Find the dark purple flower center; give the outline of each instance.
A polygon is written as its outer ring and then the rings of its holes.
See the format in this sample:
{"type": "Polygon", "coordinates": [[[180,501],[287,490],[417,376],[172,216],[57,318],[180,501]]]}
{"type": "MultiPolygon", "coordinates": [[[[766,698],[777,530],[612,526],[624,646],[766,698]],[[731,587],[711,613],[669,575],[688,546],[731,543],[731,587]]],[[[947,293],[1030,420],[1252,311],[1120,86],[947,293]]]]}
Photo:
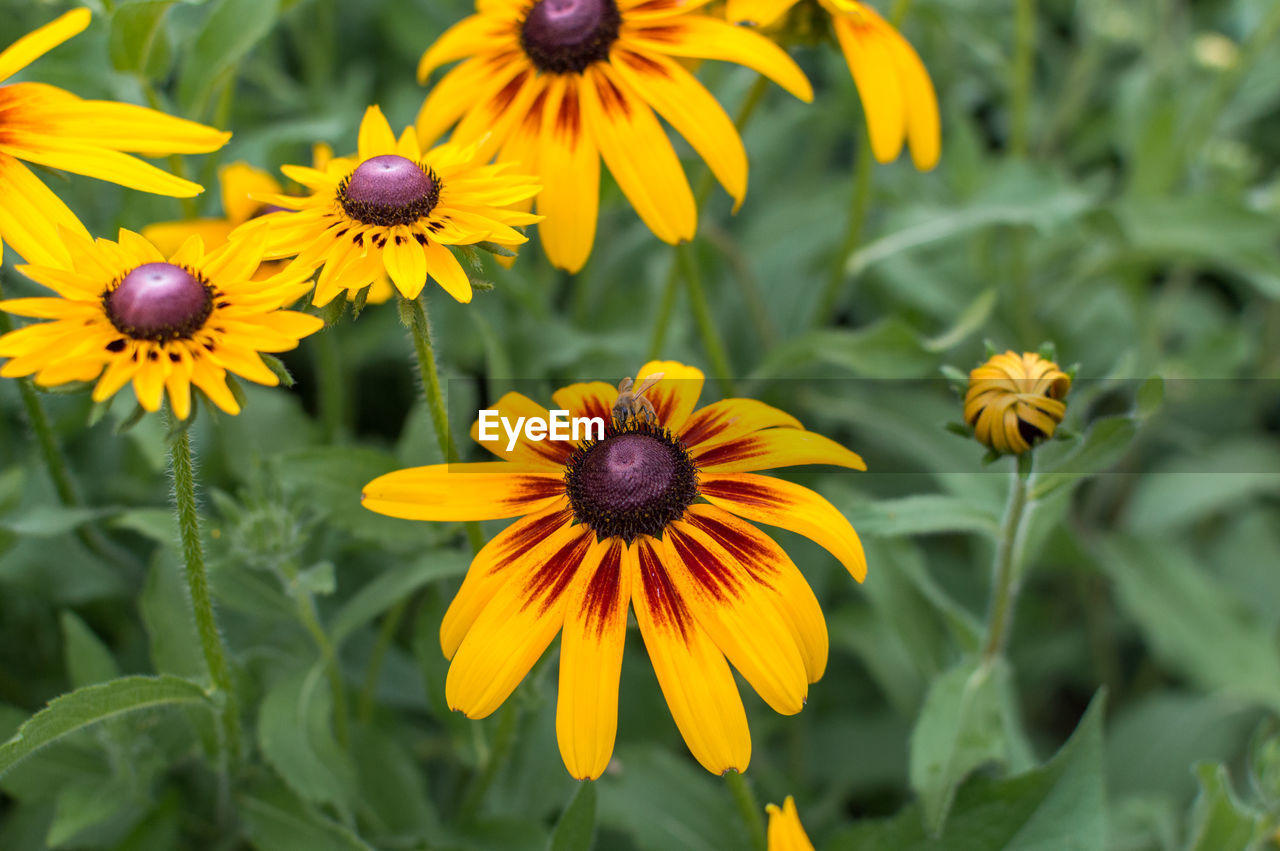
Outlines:
{"type": "Polygon", "coordinates": [[[346,213],[361,223],[387,227],[410,224],[429,214],[439,201],[440,184],[435,175],[412,160],[398,155],[388,154],[373,157],[361,163],[339,186],[338,197],[346,213]]]}
{"type": "Polygon", "coordinates": [[[621,429],[611,429],[602,440],[577,448],[567,465],[566,487],[576,521],[588,525],[600,538],[619,537],[629,543],[641,534],[660,537],[667,525],[679,519],[698,496],[696,469],[682,442],[664,428],[633,418],[621,429]]]}
{"type": "Polygon", "coordinates": [[[529,11],[521,29],[521,45],[537,69],[553,73],[580,73],[593,63],[607,59],[611,47],[618,37],[622,19],[615,0],[538,0],[529,11]]]}
{"type": "Polygon", "coordinates": [[[107,316],[116,328],[129,337],[160,342],[189,337],[203,326],[213,308],[213,293],[211,287],[202,279],[183,267],[163,262],[151,262],[137,267],[127,274],[102,297],[107,316]]]}

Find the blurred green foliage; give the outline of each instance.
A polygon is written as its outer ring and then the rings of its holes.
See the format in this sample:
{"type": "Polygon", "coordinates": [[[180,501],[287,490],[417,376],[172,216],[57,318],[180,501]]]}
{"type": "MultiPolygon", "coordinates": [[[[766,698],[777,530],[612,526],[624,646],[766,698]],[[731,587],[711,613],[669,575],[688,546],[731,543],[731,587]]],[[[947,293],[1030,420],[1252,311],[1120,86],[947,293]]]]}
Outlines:
{"type": "MultiPolygon", "coordinates": [[[[902,163],[859,171],[862,112],[844,61],[830,44],[796,49],[819,94],[809,107],[771,89],[745,137],[752,164],[750,196],[736,217],[723,193],[706,204],[694,253],[740,386],[864,454],[869,474],[798,473],[848,514],[867,544],[871,575],[857,588],[826,553],[794,536],[780,536],[822,600],[831,631],[832,663],[801,715],[782,719],[746,693],[755,749],[749,776],[763,801],[795,795],[810,836],[824,849],[1250,849],[1273,843],[1280,819],[1280,164],[1280,8],[1273,0],[1039,0],[1026,156],[1010,152],[1015,0],[920,0],[894,4],[936,82],[944,114],[944,160],[927,176],[902,163]],[[1065,424],[1077,437],[1039,449],[1019,602],[1006,660],[980,658],[993,549],[1009,479],[1005,462],[983,468],[981,447],[945,431],[961,410],[939,367],[969,368],[983,357],[983,338],[1017,349],[1054,341],[1062,363],[1082,365],[1065,424]],[[853,184],[861,172],[871,195],[862,236],[844,257],[853,184]]],[[[581,788],[563,771],[554,738],[554,649],[496,718],[474,723],[446,711],[437,625],[469,559],[460,529],[372,516],[357,504],[363,483],[394,468],[440,460],[394,308],[386,305],[340,323],[284,359],[299,382],[294,391],[252,389],[241,417],[202,414],[194,426],[218,614],[233,655],[253,754],[230,783],[218,764],[215,718],[181,573],[158,417],[116,435],[133,406],[120,398],[93,428],[85,394],[43,396],[88,507],[61,508],[25,425],[15,382],[0,382],[0,737],[24,731],[0,749],[0,849],[572,849],[742,849],[749,843],[727,787],[687,758],[634,634],[624,664],[617,764],[595,787],[581,788]],[[345,375],[346,405],[325,419],[314,379],[329,344],[345,375]],[[306,614],[313,609],[340,661],[348,725],[335,724],[335,697],[306,614]],[[71,531],[92,528],[110,539],[115,559],[93,555],[71,531]]],[[[23,73],[83,95],[147,103],[236,132],[224,153],[174,163],[212,189],[220,162],[306,163],[317,139],[351,149],[364,106],[379,102],[395,126],[410,123],[425,91],[413,79],[420,51],[469,9],[465,0],[142,0],[100,3],[91,28],[23,73]]],[[[595,256],[576,278],[552,270],[533,244],[511,270],[485,266],[496,288],[463,307],[433,293],[430,304],[453,410],[472,410],[515,385],[544,397],[569,380],[620,378],[647,359],[673,251],[655,240],[607,181],[595,256]]],[[[218,209],[216,190],[184,205],[82,178],[42,175],[97,234],[218,209]]],[[[706,366],[707,358],[681,292],[660,355],[706,366]]],[[[62,3],[3,0],[4,44],[62,12],[62,3]]],[[[708,63],[699,73],[733,113],[755,80],[748,71],[708,63]]],[[[8,295],[35,291],[6,268],[8,295]]]]}

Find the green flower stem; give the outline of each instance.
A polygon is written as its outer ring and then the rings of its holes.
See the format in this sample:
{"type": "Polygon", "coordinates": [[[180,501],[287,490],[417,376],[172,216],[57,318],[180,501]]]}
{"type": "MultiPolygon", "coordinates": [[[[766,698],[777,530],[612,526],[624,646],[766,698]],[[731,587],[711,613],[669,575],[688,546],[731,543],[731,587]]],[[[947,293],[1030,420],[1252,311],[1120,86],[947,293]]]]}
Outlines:
{"type": "Polygon", "coordinates": [[[498,769],[506,759],[514,742],[519,712],[515,697],[511,695],[503,704],[499,711],[498,726],[492,747],[488,753],[481,770],[468,790],[459,808],[459,823],[465,824],[475,819],[478,814],[489,789],[496,777],[498,769]]]}
{"type": "Polygon", "coordinates": [[[713,369],[725,396],[734,396],[734,386],[727,351],[713,320],[703,287],[692,245],[685,244],[677,247],[677,258],[687,289],[693,314],[713,369]]]}
{"type": "Polygon", "coordinates": [[[1036,0],[1015,0],[1015,48],[1012,69],[1010,132],[1010,151],[1013,156],[1020,158],[1027,156],[1029,148],[1030,126],[1030,108],[1033,85],[1036,38],[1036,0]]]}
{"type": "Polygon", "coordinates": [[[226,749],[234,759],[240,752],[239,712],[227,653],[217,626],[204,559],[195,489],[195,481],[189,432],[184,429],[171,441],[169,448],[170,465],[173,482],[174,503],[181,537],[186,577],[202,651],[216,692],[220,692],[223,698],[222,717],[226,749]]]}
{"type": "Polygon", "coordinates": [[[738,772],[731,770],[724,775],[754,849],[758,851],[766,851],[766,833],[760,805],[745,776],[738,772]]]}
{"type": "Polygon", "coordinates": [[[398,601],[382,618],[377,639],[368,661],[357,708],[357,718],[364,723],[372,721],[377,686],[385,659],[401,622],[408,609],[411,597],[405,597],[398,601]]]}
{"type": "Polygon", "coordinates": [[[300,619],[320,651],[326,667],[333,703],[334,730],[337,741],[345,749],[350,742],[346,693],[339,660],[332,643],[320,622],[313,595],[302,587],[294,590],[300,619]]]}
{"type": "MultiPolygon", "coordinates": [[[[28,422],[37,440],[46,469],[53,484],[58,501],[66,507],[82,507],[83,503],[71,474],[69,465],[58,443],[40,396],[30,378],[15,379],[28,422]]],[[[93,554],[132,574],[139,574],[142,566],[131,554],[114,544],[92,524],[83,524],[74,530],[75,537],[93,554]]],[[[0,335],[10,333],[14,327],[8,314],[0,310],[0,335]]],[[[0,284],[0,299],[4,298],[3,286],[0,284]]]]}
{"type": "MultiPolygon", "coordinates": [[[[447,412],[435,358],[429,319],[425,304],[425,292],[416,299],[408,300],[410,328],[423,386],[437,440],[443,457],[449,463],[457,463],[459,457],[449,434],[447,412]]],[[[477,552],[483,547],[483,532],[477,522],[464,523],[473,550],[477,552]]]]}
{"type": "MultiPolygon", "coordinates": [[[[667,332],[674,310],[681,269],[679,246],[675,246],[670,268],[664,284],[650,339],[648,359],[653,360],[661,358],[667,332]]],[[[741,135],[762,102],[770,81],[763,76],[758,76],[745,98],[735,121],[735,127],[741,135]]],[[[714,186],[713,173],[707,167],[699,180],[695,193],[695,207],[700,214],[714,186]]]]}
{"type": "Polygon", "coordinates": [[[823,326],[830,322],[838,304],[839,297],[845,281],[849,259],[861,243],[867,216],[871,194],[873,157],[869,142],[865,139],[858,147],[854,173],[854,182],[846,230],[820,299],[815,316],[815,326],[823,326]]]}
{"type": "Polygon", "coordinates": [[[985,638],[982,653],[985,660],[992,660],[1002,655],[1010,628],[1021,582],[1022,551],[1033,507],[1028,497],[1032,468],[1032,456],[1028,451],[1015,459],[1008,500],[1000,529],[993,568],[992,591],[985,638]]]}
{"type": "Polygon", "coordinates": [[[347,387],[335,327],[329,327],[316,337],[313,353],[319,388],[318,406],[321,417],[323,439],[326,444],[331,444],[341,439],[346,429],[347,387]]]}

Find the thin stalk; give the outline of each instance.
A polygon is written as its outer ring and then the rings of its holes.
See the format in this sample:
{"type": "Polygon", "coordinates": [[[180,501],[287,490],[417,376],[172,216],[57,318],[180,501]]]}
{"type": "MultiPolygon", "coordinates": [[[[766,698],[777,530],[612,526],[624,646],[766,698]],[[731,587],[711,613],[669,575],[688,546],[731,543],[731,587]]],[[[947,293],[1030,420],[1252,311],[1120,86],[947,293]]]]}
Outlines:
{"type": "Polygon", "coordinates": [[[1022,158],[1028,154],[1030,133],[1030,111],[1034,72],[1034,54],[1036,43],[1036,0],[1015,0],[1015,46],[1012,68],[1010,135],[1010,151],[1015,157],[1022,158]]]}
{"type": "Polygon", "coordinates": [[[854,181],[846,230],[837,253],[821,296],[815,316],[815,327],[829,323],[838,304],[839,296],[844,284],[849,260],[861,242],[868,212],[871,193],[873,157],[869,143],[865,139],[858,148],[854,172],[854,181]]]}
{"type": "MultiPolygon", "coordinates": [[[[680,275],[679,246],[676,246],[668,273],[664,283],[658,309],[650,337],[649,360],[655,360],[661,357],[667,331],[674,309],[680,275]]],[[[769,80],[763,76],[758,76],[744,100],[735,121],[735,127],[741,135],[757,110],[768,88],[769,80]]],[[[708,168],[703,171],[695,190],[695,207],[700,214],[714,186],[713,173],[708,168]]]]}
{"type": "Polygon", "coordinates": [[[217,626],[202,548],[199,515],[195,491],[195,478],[189,432],[183,429],[169,445],[170,466],[173,483],[174,506],[180,531],[186,579],[203,654],[215,691],[221,693],[223,700],[222,718],[226,749],[233,759],[240,753],[239,713],[228,656],[217,626]]]}
{"type": "Polygon", "coordinates": [[[332,643],[321,625],[312,593],[299,587],[295,592],[299,618],[317,646],[324,661],[332,695],[335,737],[344,750],[349,745],[349,717],[344,683],[338,658],[332,643]]]}
{"type": "MultiPolygon", "coordinates": [[[[411,324],[410,328],[423,386],[438,444],[444,459],[449,463],[457,463],[459,457],[450,436],[446,409],[435,357],[428,314],[425,308],[425,293],[409,301],[411,324]]],[[[478,552],[483,546],[483,534],[477,522],[464,523],[473,550],[478,552]]]]}
{"type": "Polygon", "coordinates": [[[685,282],[693,314],[714,372],[725,396],[734,396],[734,385],[726,348],[713,321],[691,244],[678,246],[677,255],[682,276],[685,282]]]}
{"type": "Polygon", "coordinates": [[[992,592],[982,653],[984,659],[990,661],[1002,655],[1011,626],[1021,581],[1021,555],[1031,513],[1028,492],[1032,469],[1031,453],[1027,452],[1015,459],[1008,499],[1001,525],[993,568],[992,592]]]}
{"type": "Polygon", "coordinates": [[[498,769],[505,760],[514,742],[519,712],[515,699],[510,696],[504,703],[499,713],[498,727],[493,744],[487,755],[480,773],[475,779],[459,807],[459,823],[465,824],[473,820],[479,813],[485,797],[497,774],[498,769]]]}
{"type": "Polygon", "coordinates": [[[337,441],[344,435],[347,406],[347,390],[341,355],[336,336],[337,327],[330,327],[316,337],[312,351],[318,380],[318,404],[322,426],[322,435],[325,443],[331,444],[337,441]]]}
{"type": "Polygon", "coordinates": [[[724,775],[747,832],[751,840],[752,848],[756,851],[766,851],[766,834],[764,822],[758,801],[746,778],[739,772],[732,770],[724,775]]]}
{"type": "MultiPolygon", "coordinates": [[[[69,464],[58,443],[40,395],[29,378],[22,377],[16,380],[26,417],[39,446],[44,463],[60,503],[67,507],[81,507],[83,503],[71,474],[69,464]]],[[[131,555],[113,543],[93,525],[85,524],[74,529],[75,537],[93,554],[133,574],[139,573],[140,565],[131,555]]],[[[12,332],[13,326],[9,314],[0,310],[0,335],[12,332]]],[[[0,284],[0,300],[5,296],[0,284]]]]}
{"type": "Polygon", "coordinates": [[[407,611],[410,599],[406,597],[398,601],[383,617],[376,643],[369,659],[358,702],[357,717],[364,724],[372,720],[376,691],[385,659],[400,623],[407,611]]]}

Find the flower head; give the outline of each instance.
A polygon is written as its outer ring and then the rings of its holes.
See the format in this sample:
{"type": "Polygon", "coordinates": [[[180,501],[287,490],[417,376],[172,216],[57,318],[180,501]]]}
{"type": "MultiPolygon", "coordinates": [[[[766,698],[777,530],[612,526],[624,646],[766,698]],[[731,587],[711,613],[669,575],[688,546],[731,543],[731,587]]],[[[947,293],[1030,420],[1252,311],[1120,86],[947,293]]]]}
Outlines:
{"type": "Polygon", "coordinates": [[[595,240],[601,157],[642,220],[660,239],[673,244],[692,239],[696,229],[695,202],[683,169],[655,111],[689,142],[736,201],[741,202],[747,189],[747,157],[736,128],[717,101],[685,67],[687,58],[731,61],[758,70],[807,102],[813,93],[802,72],[781,49],[763,37],[700,12],[705,0],[478,0],[476,13],[449,29],[421,58],[419,81],[444,64],[466,59],[441,79],[424,102],[416,124],[424,142],[453,127],[452,140],[464,144],[479,142],[486,157],[494,154],[540,176],[543,186],[537,208],[547,219],[538,229],[547,254],[554,265],[576,273],[585,264],[595,240]]]}
{"type": "Polygon", "coordinates": [[[767,843],[768,851],[814,851],[814,847],[804,830],[799,818],[793,796],[787,796],[782,807],[772,804],[765,806],[769,817],[767,843]]]}
{"type": "MultiPolygon", "coordinates": [[[[909,144],[912,159],[919,170],[930,170],[936,165],[940,154],[940,123],[937,97],[927,70],[913,48],[896,29],[867,4],[856,0],[820,0],[821,5],[830,13],[836,36],[863,101],[873,155],[882,163],[892,162],[900,155],[904,142],[909,144]]],[[[770,26],[795,5],[799,0],[728,0],[727,15],[732,22],[770,26]]]]}
{"type": "MultiPolygon", "coordinates": [[[[279,211],[278,207],[256,200],[256,196],[284,193],[284,187],[266,171],[244,162],[236,162],[221,167],[218,173],[224,217],[218,218],[203,218],[155,223],[142,229],[142,235],[164,253],[176,251],[191,235],[200,235],[207,249],[212,250],[223,245],[237,227],[257,217],[279,211]]],[[[391,284],[384,273],[371,286],[366,302],[373,304],[385,303],[395,294],[391,284]]],[[[333,156],[327,145],[317,144],[313,153],[313,168],[324,169],[333,156]]],[[[254,280],[265,280],[279,273],[283,266],[277,262],[265,262],[254,275],[254,280]]],[[[348,297],[354,299],[357,293],[349,290],[348,297]]]]}
{"type": "Polygon", "coordinates": [[[311,191],[305,198],[273,193],[256,197],[282,209],[251,221],[243,228],[267,230],[270,257],[296,256],[291,266],[309,273],[322,267],[313,298],[317,305],[326,304],[342,291],[357,292],[387,275],[404,298],[415,299],[431,277],[459,302],[470,302],[473,292],[467,274],[448,247],[489,242],[513,249],[528,239],[514,228],[535,223],[540,218],[516,207],[539,192],[534,178],[509,173],[509,164],[483,165],[477,161],[475,146],[444,144],[423,153],[411,127],[397,139],[380,110],[375,106],[368,108],[360,127],[358,156],[333,158],[322,167],[285,166],[282,172],[311,191]]]}
{"type": "Polygon", "coordinates": [[[1039,441],[1052,437],[1067,411],[1063,400],[1070,390],[1071,378],[1057,364],[1034,353],[1017,354],[1011,350],[993,357],[970,373],[964,408],[964,421],[974,428],[975,438],[998,453],[1023,454],[1039,441]]]}
{"type": "MultiPolygon", "coordinates": [[[[77,217],[19,160],[98,178],[143,191],[187,198],[203,191],[199,185],[177,177],[122,152],[127,151],[153,156],[175,153],[198,153],[216,150],[226,143],[230,134],[139,106],[102,101],[85,101],[60,88],[32,81],[0,86],[0,212],[0,239],[14,247],[28,262],[44,265],[65,264],[67,257],[58,229],[89,237],[77,217]]],[[[18,40],[0,53],[0,83],[87,27],[92,17],[88,9],[76,9],[18,40]]]]}
{"type": "Polygon", "coordinates": [[[240,407],[226,382],[228,372],[268,386],[279,382],[257,353],[294,349],[300,339],[323,326],[320,318],[280,308],[297,300],[308,288],[295,277],[252,281],[264,253],[261,239],[233,240],[207,255],[200,237],[192,236],[168,258],[142,236],[122,229],[117,242],[63,233],[70,255],[70,267],[20,266],[24,275],[56,292],[57,296],[5,300],[0,307],[9,313],[54,321],[33,324],[0,337],[0,357],[10,358],[0,369],[5,377],[34,375],[36,383],[46,386],[97,379],[93,400],[105,401],[131,380],[140,405],[148,411],[158,410],[166,389],[175,416],[185,420],[191,409],[191,385],[195,385],[219,408],[236,415],[240,407]]]}
{"type": "MultiPolygon", "coordinates": [[[[621,401],[616,388],[601,382],[570,385],[552,394],[556,409],[608,423],[599,439],[502,442],[480,441],[479,423],[471,434],[502,461],[431,466],[393,472],[368,483],[363,493],[364,507],[390,516],[437,521],[519,518],[478,553],[441,626],[442,648],[452,662],[445,687],[448,704],[472,718],[486,717],[504,702],[557,634],[562,632],[556,732],[564,762],[574,778],[597,778],[609,762],[615,740],[619,678],[629,609],[633,609],[666,701],[691,752],[709,771],[746,770],[752,749],[745,713],[729,664],[779,713],[796,714],[826,667],[828,634],[820,607],[803,576],[779,545],[752,524],[758,522],[798,532],[830,550],[860,582],[867,568],[859,538],[844,516],[815,491],[753,471],[800,464],[830,464],[864,470],[857,454],[804,428],[791,415],[751,399],[728,399],[694,410],[703,386],[702,372],[675,362],[652,362],[638,373],[652,386],[621,401]]],[[[549,417],[547,409],[521,394],[509,393],[494,406],[502,417],[549,417]]]]}

